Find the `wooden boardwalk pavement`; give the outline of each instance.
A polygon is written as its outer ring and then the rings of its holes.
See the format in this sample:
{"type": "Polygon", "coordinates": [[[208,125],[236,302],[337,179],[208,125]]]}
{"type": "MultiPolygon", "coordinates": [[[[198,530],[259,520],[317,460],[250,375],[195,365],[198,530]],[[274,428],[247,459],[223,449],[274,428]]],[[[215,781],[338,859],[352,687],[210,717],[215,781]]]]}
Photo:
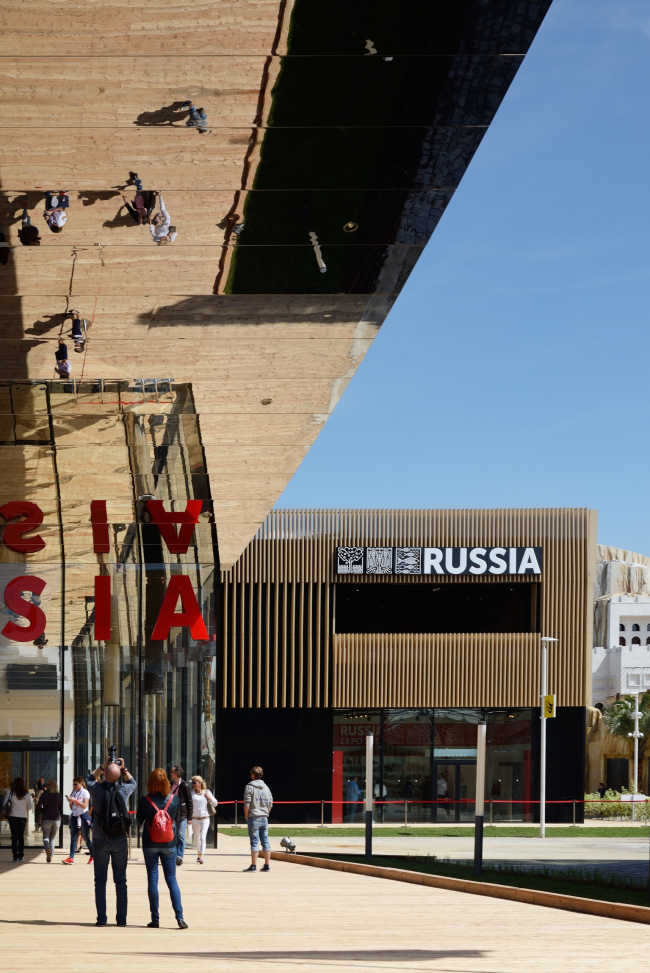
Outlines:
{"type": "MultiPolygon", "coordinates": [[[[23,971],[27,966],[47,964],[48,970],[117,968],[150,970],[166,963],[176,967],[188,958],[196,969],[253,973],[264,969],[313,973],[355,969],[365,971],[443,971],[447,973],[518,973],[522,971],[601,971],[609,956],[623,957],[632,966],[646,961],[650,932],[645,926],[481,897],[274,862],[271,873],[243,874],[248,860],[238,840],[223,837],[218,852],[208,852],[206,866],[197,866],[190,850],[179,876],[188,931],[177,929],[161,875],[161,929],[150,931],[144,863],[140,859],[129,864],[129,926],[123,931],[94,927],[93,874],[82,854],[73,867],[61,867],[62,850],[49,867],[41,850],[27,849],[25,864],[13,866],[6,846],[0,852],[0,946],[4,971],[23,971]]],[[[113,901],[109,893],[109,920],[113,901]]]]}

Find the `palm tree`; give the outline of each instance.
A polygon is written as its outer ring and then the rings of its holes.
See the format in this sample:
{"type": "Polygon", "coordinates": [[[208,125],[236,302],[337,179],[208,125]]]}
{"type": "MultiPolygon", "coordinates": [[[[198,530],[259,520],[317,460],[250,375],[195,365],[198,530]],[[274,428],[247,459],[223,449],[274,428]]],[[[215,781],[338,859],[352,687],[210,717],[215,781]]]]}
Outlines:
{"type": "MultiPolygon", "coordinates": [[[[634,732],[635,726],[634,716],[635,698],[631,694],[617,700],[603,710],[603,721],[612,735],[628,739],[631,754],[634,740],[628,735],[634,732]]],[[[646,744],[650,735],[650,692],[644,692],[639,699],[639,730],[644,734],[639,740],[639,758],[640,766],[643,759],[646,744]]],[[[639,784],[635,781],[635,790],[639,784]]]]}

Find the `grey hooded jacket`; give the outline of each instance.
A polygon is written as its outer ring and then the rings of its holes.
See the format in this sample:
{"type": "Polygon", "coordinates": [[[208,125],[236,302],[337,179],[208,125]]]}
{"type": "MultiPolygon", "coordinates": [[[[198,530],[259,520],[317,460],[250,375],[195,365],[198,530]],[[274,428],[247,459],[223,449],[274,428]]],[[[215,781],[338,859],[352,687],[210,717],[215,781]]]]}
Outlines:
{"type": "Polygon", "coordinates": [[[270,812],[273,802],[271,791],[265,783],[261,780],[252,780],[246,785],[244,793],[244,803],[249,809],[249,817],[268,816],[270,812]]]}

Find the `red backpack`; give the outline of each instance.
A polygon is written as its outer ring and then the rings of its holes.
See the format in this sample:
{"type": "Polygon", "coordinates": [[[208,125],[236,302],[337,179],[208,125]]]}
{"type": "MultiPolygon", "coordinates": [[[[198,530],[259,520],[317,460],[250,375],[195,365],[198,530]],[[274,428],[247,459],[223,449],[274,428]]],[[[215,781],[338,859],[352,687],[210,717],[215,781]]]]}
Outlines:
{"type": "Polygon", "coordinates": [[[174,794],[172,792],[164,808],[159,808],[147,795],[147,799],[156,812],[149,827],[149,835],[152,840],[157,843],[171,842],[174,838],[173,823],[167,811],[169,805],[173,798],[174,794]]]}

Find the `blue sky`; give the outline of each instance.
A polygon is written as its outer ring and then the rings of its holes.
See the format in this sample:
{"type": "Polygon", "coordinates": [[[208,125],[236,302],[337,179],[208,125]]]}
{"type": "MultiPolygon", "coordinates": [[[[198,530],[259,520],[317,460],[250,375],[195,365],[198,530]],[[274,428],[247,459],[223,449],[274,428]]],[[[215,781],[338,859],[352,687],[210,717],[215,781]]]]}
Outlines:
{"type": "Polygon", "coordinates": [[[556,0],[459,188],[385,324],[337,408],[276,506],[281,507],[593,507],[599,510],[599,541],[650,555],[648,413],[650,250],[650,204],[648,193],[650,142],[650,4],[645,0],[556,0]]]}

